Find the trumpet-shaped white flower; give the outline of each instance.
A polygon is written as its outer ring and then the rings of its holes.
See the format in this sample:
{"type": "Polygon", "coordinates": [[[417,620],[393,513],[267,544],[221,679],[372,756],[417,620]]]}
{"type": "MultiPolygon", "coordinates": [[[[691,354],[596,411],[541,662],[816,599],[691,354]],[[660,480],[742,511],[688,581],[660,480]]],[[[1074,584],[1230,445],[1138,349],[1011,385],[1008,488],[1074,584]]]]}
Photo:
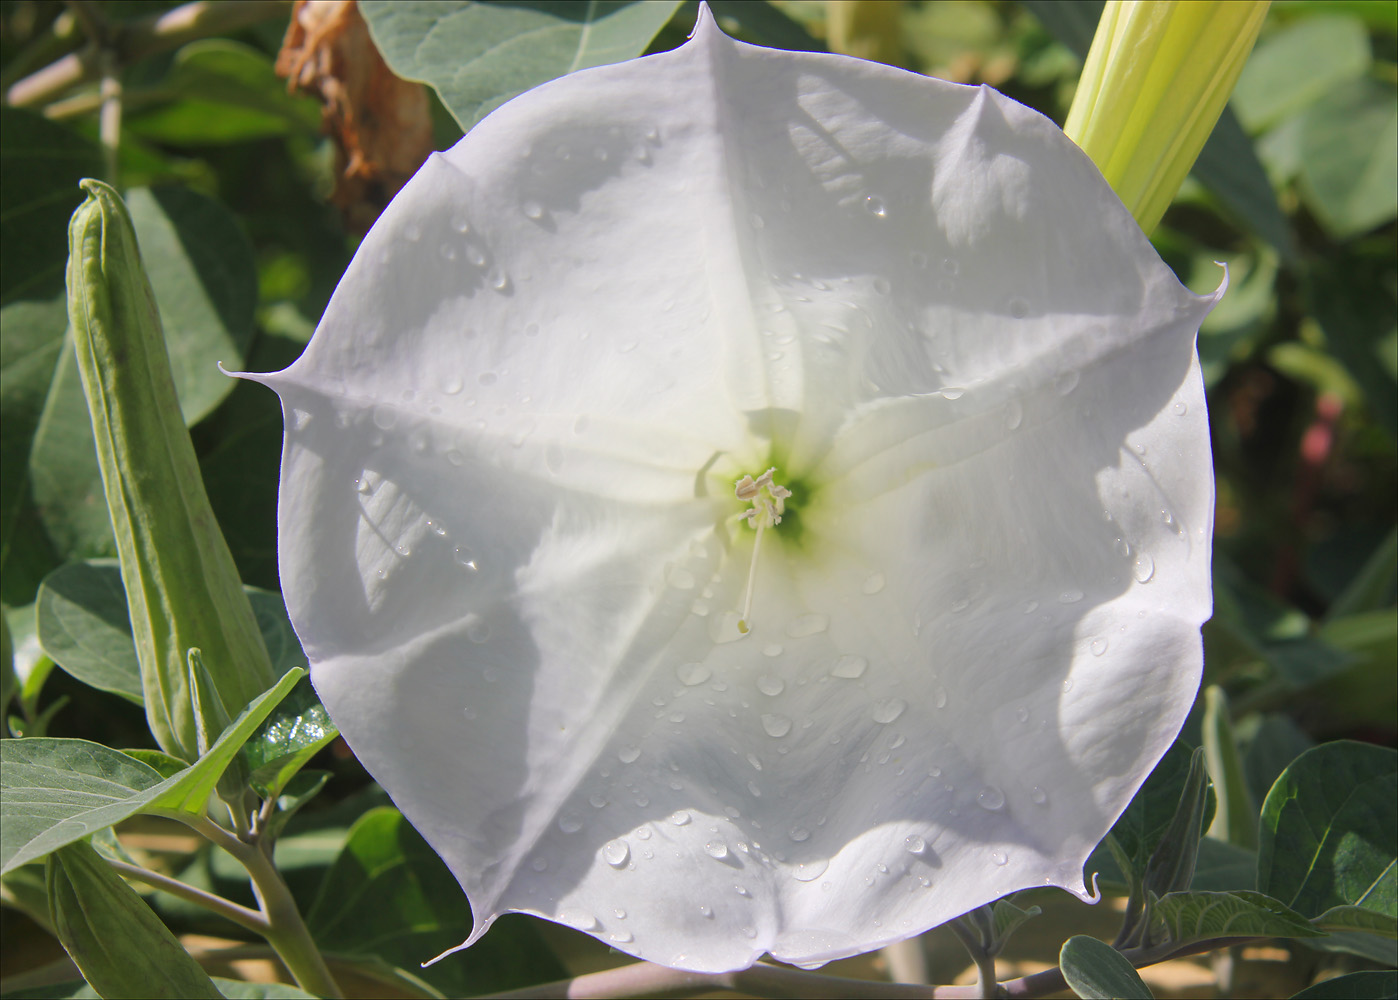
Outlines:
{"type": "Polygon", "coordinates": [[[1082,864],[1176,734],[1199,683],[1201,622],[1209,615],[1212,484],[1205,405],[1193,338],[1212,301],[1182,289],[1086,157],[1043,117],[1003,97],[843,57],[771,51],[730,41],[704,13],[692,41],[674,52],[567,76],[514,100],[421,169],[366,238],[301,360],[264,380],[282,396],[287,420],[280,503],[280,557],[285,596],[321,695],[354,751],[453,870],[469,897],[478,937],[501,912],[522,911],[567,923],[636,956],[695,971],[743,968],[764,953],[809,966],[908,937],[1015,889],[1053,884],[1083,895],[1082,864]]]}

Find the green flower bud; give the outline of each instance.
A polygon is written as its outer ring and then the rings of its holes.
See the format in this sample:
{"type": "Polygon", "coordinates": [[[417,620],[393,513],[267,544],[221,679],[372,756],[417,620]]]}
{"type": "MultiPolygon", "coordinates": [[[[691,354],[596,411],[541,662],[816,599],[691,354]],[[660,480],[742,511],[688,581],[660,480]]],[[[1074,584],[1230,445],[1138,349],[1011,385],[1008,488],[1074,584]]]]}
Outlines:
{"type": "Polygon", "coordinates": [[[88,198],[73,215],[69,228],[68,305],[79,370],[89,406],[107,501],[113,524],[139,661],[149,724],[161,748],[192,761],[198,756],[200,726],[190,688],[187,652],[198,646],[222,707],[234,715],[274,682],[270,659],[229,550],[212,512],[178,402],[154,296],[144,271],[128,210],[115,190],[97,180],[82,181],[88,198]]]}

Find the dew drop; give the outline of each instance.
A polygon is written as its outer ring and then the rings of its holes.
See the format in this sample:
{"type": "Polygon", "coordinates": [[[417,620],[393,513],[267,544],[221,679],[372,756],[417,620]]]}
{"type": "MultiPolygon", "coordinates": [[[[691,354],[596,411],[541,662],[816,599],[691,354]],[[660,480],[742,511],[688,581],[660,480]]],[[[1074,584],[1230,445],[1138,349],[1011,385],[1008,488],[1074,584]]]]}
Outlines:
{"type": "Polygon", "coordinates": [[[1030,716],[1029,708],[1025,707],[1020,707],[1016,713],[1017,720],[1021,723],[1027,722],[1030,716]]]}
{"type": "Polygon", "coordinates": [[[467,260],[474,266],[478,268],[484,267],[486,263],[486,257],[484,253],[480,248],[473,244],[468,244],[466,251],[467,260]]]}
{"type": "Polygon", "coordinates": [[[1029,305],[1024,299],[1016,297],[1010,300],[1009,305],[1009,312],[1012,318],[1019,319],[1023,319],[1027,317],[1029,313],[1029,305]]]}
{"type": "Polygon", "coordinates": [[[576,817],[568,816],[564,816],[559,818],[558,825],[560,831],[566,834],[577,833],[582,827],[582,823],[576,817]]]}
{"type": "Polygon", "coordinates": [[[704,849],[709,856],[715,859],[721,860],[729,857],[729,850],[725,842],[718,840],[714,840],[706,842],[704,849]]]}
{"type": "Polygon", "coordinates": [[[1114,550],[1120,557],[1125,558],[1129,557],[1131,553],[1130,545],[1123,538],[1117,537],[1113,543],[1114,550]]]}
{"type": "Polygon", "coordinates": [[[876,278],[873,282],[873,287],[876,293],[883,295],[887,295],[891,290],[891,285],[885,278],[876,278]]]}
{"type": "Polygon", "coordinates": [[[528,218],[536,221],[542,218],[544,211],[543,207],[537,202],[532,200],[525,200],[522,205],[523,214],[528,218]]]}
{"type": "Polygon", "coordinates": [[[992,861],[998,866],[1004,866],[1009,861],[1007,856],[1004,852],[996,851],[991,854],[992,861]]]}
{"type": "Polygon", "coordinates": [[[861,588],[863,593],[867,595],[874,595],[882,591],[886,585],[886,579],[883,573],[873,573],[864,580],[861,588]]]}
{"type": "Polygon", "coordinates": [[[864,658],[851,655],[843,655],[836,663],[831,672],[833,676],[846,679],[856,679],[863,676],[868,666],[868,661],[864,658]]]}
{"type": "Polygon", "coordinates": [[[756,928],[751,926],[742,926],[741,932],[745,938],[751,939],[755,939],[758,933],[756,928]]]}
{"type": "Polygon", "coordinates": [[[1154,560],[1149,553],[1139,551],[1133,564],[1133,577],[1140,583],[1147,583],[1153,578],[1155,570],[1154,560]]]}
{"type": "Polygon", "coordinates": [[[905,840],[904,845],[907,852],[914,855],[922,855],[926,849],[926,842],[920,835],[909,835],[905,840]]]}
{"type": "Polygon", "coordinates": [[[641,752],[639,748],[633,745],[628,745],[622,747],[617,754],[619,760],[623,763],[634,763],[640,756],[641,752]]]}
{"type": "Polygon", "coordinates": [[[775,696],[781,693],[785,687],[785,683],[780,679],[765,675],[758,679],[757,684],[758,689],[765,695],[770,696],[775,696]]]}
{"type": "Polygon", "coordinates": [[[626,919],[627,915],[627,910],[620,908],[614,908],[612,912],[617,919],[626,919]]]}
{"type": "Polygon", "coordinates": [[[390,430],[396,425],[397,419],[397,415],[395,411],[388,407],[384,406],[376,406],[373,411],[372,416],[372,420],[375,426],[382,430],[390,430]]]}
{"type": "Polygon", "coordinates": [[[907,702],[900,698],[894,697],[876,702],[873,709],[872,716],[875,721],[882,724],[891,723],[901,716],[907,707],[907,702]]]}
{"type": "Polygon", "coordinates": [[[1034,786],[1030,792],[1030,797],[1032,802],[1037,805],[1045,805],[1049,799],[1044,789],[1038,786],[1034,786]]]}
{"type": "Polygon", "coordinates": [[[1065,678],[1060,686],[1063,693],[1066,693],[1072,690],[1073,686],[1073,682],[1071,678],[1065,678]]]}
{"type": "Polygon", "coordinates": [[[531,865],[532,870],[536,872],[541,873],[547,870],[548,866],[547,860],[541,857],[537,857],[532,860],[531,865]]]}
{"type": "Polygon", "coordinates": [[[884,201],[880,198],[874,195],[870,195],[866,197],[864,204],[865,209],[872,215],[878,218],[887,218],[887,209],[884,201]]]}
{"type": "Polygon", "coordinates": [[[701,662],[689,662],[676,667],[676,674],[679,680],[687,686],[696,686],[702,684],[712,676],[710,669],[701,662]]]}
{"type": "Polygon", "coordinates": [[[1092,655],[1100,657],[1106,652],[1108,644],[1106,639],[1101,637],[1096,637],[1091,640],[1089,647],[1092,655]]]}
{"type": "Polygon", "coordinates": [[[692,572],[682,567],[675,567],[669,572],[667,579],[670,585],[681,590],[692,590],[696,585],[696,580],[692,572]]]}
{"type": "Polygon", "coordinates": [[[771,738],[782,738],[790,732],[793,724],[791,719],[785,716],[777,714],[763,714],[761,720],[764,730],[771,738]]]}
{"type": "Polygon", "coordinates": [[[1039,602],[1032,600],[1026,602],[1021,612],[1026,615],[1031,614],[1039,608],[1039,602]]]}
{"type": "Polygon", "coordinates": [[[948,700],[948,696],[947,691],[940,685],[934,690],[933,701],[934,707],[938,709],[944,709],[948,700]]]}
{"type": "Polygon", "coordinates": [[[747,784],[747,789],[754,798],[761,797],[761,791],[759,786],[753,781],[749,781],[747,784]]]}
{"type": "Polygon", "coordinates": [[[947,258],[942,261],[942,269],[946,274],[955,275],[959,273],[959,262],[952,258],[947,258]]]}
{"type": "Polygon", "coordinates": [[[474,571],[478,570],[478,566],[475,560],[474,553],[467,546],[461,545],[454,546],[453,555],[454,561],[461,567],[470,571],[474,571]]]}
{"type": "Polygon", "coordinates": [[[792,841],[800,843],[805,841],[810,837],[810,833],[807,829],[798,827],[793,829],[789,832],[789,836],[792,841]]]}
{"type": "Polygon", "coordinates": [[[1005,804],[1005,797],[1002,791],[994,786],[987,786],[980,791],[977,800],[979,805],[989,811],[999,811],[1005,804]]]}
{"type": "Polygon", "coordinates": [[[597,929],[599,925],[597,918],[590,912],[579,908],[565,907],[556,914],[557,921],[578,930],[586,932],[597,929]]]}
{"type": "Polygon", "coordinates": [[[829,859],[818,859],[813,861],[800,863],[796,865],[793,871],[793,877],[799,882],[811,882],[818,878],[826,872],[829,866],[829,859]]]}
{"type": "Polygon", "coordinates": [[[823,632],[828,628],[829,620],[827,615],[815,613],[799,615],[788,623],[785,630],[788,636],[799,638],[823,632]]]}
{"type": "Polygon", "coordinates": [[[945,387],[939,390],[939,395],[946,400],[953,401],[961,398],[965,392],[964,388],[956,386],[945,387]]]}
{"type": "Polygon", "coordinates": [[[614,868],[622,868],[627,864],[630,858],[630,850],[628,845],[624,840],[616,839],[606,843],[601,850],[602,855],[607,864],[614,868]]]}
{"type": "Polygon", "coordinates": [[[1071,394],[1078,384],[1080,379],[1080,373],[1076,371],[1069,371],[1058,377],[1055,384],[1059,394],[1065,396],[1071,394]]]}
{"type": "Polygon", "coordinates": [[[669,818],[671,823],[676,826],[684,826],[689,824],[692,820],[691,814],[683,810],[673,812],[669,818]]]}
{"type": "Polygon", "coordinates": [[[785,650],[779,643],[767,643],[762,649],[763,655],[769,658],[773,658],[780,657],[785,650]]]}
{"type": "Polygon", "coordinates": [[[1082,590],[1072,589],[1061,592],[1058,599],[1061,604],[1073,604],[1081,601],[1085,596],[1082,590]]]}
{"type": "Polygon", "coordinates": [[[1021,426],[1023,419],[1023,405],[1016,399],[1012,399],[1006,404],[1005,415],[1005,424],[1008,430],[1015,430],[1021,426]]]}
{"type": "Polygon", "coordinates": [[[1172,406],[1172,412],[1178,416],[1184,416],[1188,411],[1188,406],[1183,400],[1177,400],[1172,406]]]}
{"type": "Polygon", "coordinates": [[[627,944],[634,941],[634,935],[630,932],[626,930],[614,931],[609,935],[609,939],[614,943],[621,944],[627,944]]]}
{"type": "Polygon", "coordinates": [[[477,617],[475,617],[468,622],[466,630],[468,639],[475,643],[485,643],[489,638],[492,631],[490,625],[477,617]]]}
{"type": "Polygon", "coordinates": [[[969,606],[971,602],[969,598],[964,598],[951,603],[949,610],[953,613],[959,613],[965,610],[969,606]]]}

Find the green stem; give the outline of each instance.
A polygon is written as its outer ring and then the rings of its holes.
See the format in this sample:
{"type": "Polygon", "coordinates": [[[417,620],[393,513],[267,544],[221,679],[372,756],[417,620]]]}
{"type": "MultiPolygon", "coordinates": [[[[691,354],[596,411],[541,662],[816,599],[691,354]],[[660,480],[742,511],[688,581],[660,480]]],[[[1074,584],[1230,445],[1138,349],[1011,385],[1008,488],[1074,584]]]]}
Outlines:
{"type": "Polygon", "coordinates": [[[178,820],[190,826],[233,857],[247,870],[267,924],[263,934],[302,989],[321,997],[338,999],[344,996],[313,939],[286,884],[272,862],[256,843],[244,842],[204,816],[165,810],[153,810],[154,814],[178,820]]]}
{"type": "Polygon", "coordinates": [[[265,935],[269,928],[268,920],[262,913],[169,877],[132,864],[108,858],[108,865],[124,876],[193,903],[218,914],[254,933],[265,935]]]}
{"type": "Polygon", "coordinates": [[[977,968],[977,998],[994,998],[1000,995],[997,983],[994,957],[985,946],[983,940],[962,922],[963,917],[946,924],[961,942],[971,956],[977,968]]]}

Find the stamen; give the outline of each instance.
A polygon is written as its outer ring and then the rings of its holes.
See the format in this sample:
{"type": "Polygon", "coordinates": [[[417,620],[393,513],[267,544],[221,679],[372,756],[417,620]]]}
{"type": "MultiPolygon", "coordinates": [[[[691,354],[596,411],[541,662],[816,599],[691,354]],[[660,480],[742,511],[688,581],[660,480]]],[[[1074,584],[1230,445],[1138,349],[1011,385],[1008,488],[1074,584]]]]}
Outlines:
{"type": "Polygon", "coordinates": [[[750,632],[750,618],[759,552],[764,532],[768,527],[780,524],[785,507],[784,501],[792,495],[791,491],[773,481],[775,468],[770,468],[755,480],[749,475],[743,476],[735,485],[735,494],[738,499],[751,503],[752,507],[741,515],[756,531],[741,615],[737,624],[738,630],[745,635],[750,632]]]}

